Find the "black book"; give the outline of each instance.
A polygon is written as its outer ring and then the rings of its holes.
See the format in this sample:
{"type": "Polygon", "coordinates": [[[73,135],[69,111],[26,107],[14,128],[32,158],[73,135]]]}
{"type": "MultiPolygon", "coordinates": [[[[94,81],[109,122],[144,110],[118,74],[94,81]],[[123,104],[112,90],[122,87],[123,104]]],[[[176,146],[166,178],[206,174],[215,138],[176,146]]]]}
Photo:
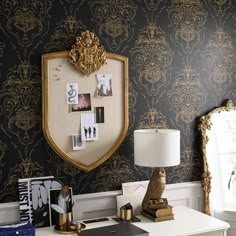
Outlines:
{"type": "Polygon", "coordinates": [[[44,177],[28,178],[18,180],[19,205],[20,214],[20,218],[21,222],[25,222],[33,224],[36,227],[46,227],[50,226],[49,202],[49,190],[55,188],[62,188],[65,182],[65,178],[55,178],[52,176],[48,176],[44,177]]]}

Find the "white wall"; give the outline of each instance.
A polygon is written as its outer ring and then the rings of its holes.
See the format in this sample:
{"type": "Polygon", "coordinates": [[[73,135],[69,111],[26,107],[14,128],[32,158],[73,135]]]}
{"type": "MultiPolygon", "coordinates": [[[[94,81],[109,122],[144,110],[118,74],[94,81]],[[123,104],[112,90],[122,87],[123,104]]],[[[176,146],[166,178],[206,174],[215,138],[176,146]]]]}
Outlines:
{"type": "MultiPolygon", "coordinates": [[[[117,191],[103,192],[98,193],[77,195],[74,196],[74,219],[79,220],[87,218],[92,218],[104,216],[115,215],[117,214],[117,208],[116,197],[122,195],[122,190],[117,191]]],[[[174,184],[166,185],[166,189],[163,196],[168,198],[170,205],[183,205],[202,211],[202,193],[201,186],[200,182],[192,182],[186,183],[174,184]]],[[[11,202],[13,203],[0,204],[0,224],[20,221],[19,220],[18,202],[11,202]]],[[[146,187],[148,181],[142,181],[140,182],[135,182],[127,184],[130,187],[135,186],[135,188],[140,185],[146,187]]],[[[140,204],[142,200],[140,197],[140,204]]]]}
{"type": "MultiPolygon", "coordinates": [[[[121,196],[123,192],[121,190],[117,191],[113,191],[89,194],[75,195],[74,198],[75,203],[73,209],[74,207],[74,219],[77,220],[113,215],[117,215],[117,202],[116,200],[117,196],[121,196]]],[[[192,208],[196,210],[202,211],[203,207],[203,198],[201,184],[200,182],[186,182],[188,183],[171,184],[167,185],[165,190],[164,195],[169,200],[169,204],[173,206],[182,205],[192,208]]],[[[20,221],[19,220],[18,202],[11,202],[13,203],[0,204],[0,224],[20,221]]],[[[231,227],[228,232],[227,236],[236,236],[236,213],[229,212],[225,212],[223,219],[229,223],[231,227]]],[[[139,182],[128,183],[127,186],[131,189],[137,189],[141,186],[145,188],[148,182],[149,181],[143,181],[139,182]]],[[[140,198],[140,203],[142,202],[142,198],[140,198]]]]}
{"type": "MultiPolygon", "coordinates": [[[[122,194],[122,191],[113,191],[111,192],[104,192],[100,193],[88,194],[74,196],[75,203],[74,208],[74,218],[80,220],[86,218],[92,218],[111,215],[117,215],[117,206],[116,197],[122,194]]],[[[202,202],[203,197],[202,193],[201,184],[200,182],[192,182],[188,183],[171,184],[167,185],[163,196],[169,200],[169,204],[173,206],[179,205],[183,205],[197,210],[202,211],[202,202]]],[[[145,187],[149,181],[143,181],[139,182],[134,182],[128,184],[131,189],[134,184],[136,191],[140,186],[145,187]]],[[[142,200],[142,196],[140,199],[140,205],[142,200]]]]}

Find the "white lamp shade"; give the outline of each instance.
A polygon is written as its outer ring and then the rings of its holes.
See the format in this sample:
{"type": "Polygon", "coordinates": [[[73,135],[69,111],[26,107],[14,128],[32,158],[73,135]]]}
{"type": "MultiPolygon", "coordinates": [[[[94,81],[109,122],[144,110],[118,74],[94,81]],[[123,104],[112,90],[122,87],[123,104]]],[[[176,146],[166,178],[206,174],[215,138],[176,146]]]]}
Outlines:
{"type": "Polygon", "coordinates": [[[178,165],[180,162],[180,131],[172,129],[141,129],[134,131],[134,160],[136,165],[148,167],[165,167],[178,165]]]}

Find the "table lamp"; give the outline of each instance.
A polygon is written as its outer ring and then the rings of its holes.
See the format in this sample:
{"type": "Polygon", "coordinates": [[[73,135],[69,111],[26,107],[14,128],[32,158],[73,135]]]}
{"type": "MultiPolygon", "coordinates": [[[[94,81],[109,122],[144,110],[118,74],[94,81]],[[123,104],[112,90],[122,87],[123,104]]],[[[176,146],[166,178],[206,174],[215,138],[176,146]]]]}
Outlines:
{"type": "Polygon", "coordinates": [[[142,207],[141,214],[146,216],[155,221],[159,221],[164,220],[173,219],[172,207],[168,205],[167,199],[162,197],[165,188],[166,178],[165,171],[163,167],[168,167],[178,165],[180,162],[180,131],[172,129],[141,129],[134,131],[134,161],[136,165],[147,167],[154,167],[153,172],[147,188],[147,190],[142,203],[142,207]],[[169,217],[160,217],[169,214],[169,217]]]}

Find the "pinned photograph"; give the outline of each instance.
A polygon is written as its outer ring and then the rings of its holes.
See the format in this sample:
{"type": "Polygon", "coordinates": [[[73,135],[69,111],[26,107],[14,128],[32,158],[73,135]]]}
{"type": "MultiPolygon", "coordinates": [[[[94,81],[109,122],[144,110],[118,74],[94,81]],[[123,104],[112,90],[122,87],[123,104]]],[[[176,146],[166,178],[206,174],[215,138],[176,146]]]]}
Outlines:
{"type": "Polygon", "coordinates": [[[112,75],[110,74],[98,74],[96,75],[97,85],[97,96],[112,96],[112,75]]]}
{"type": "Polygon", "coordinates": [[[84,136],[83,140],[87,141],[98,140],[98,125],[96,124],[92,124],[94,125],[83,126],[83,134],[84,132],[83,138],[84,136]]]}
{"type": "Polygon", "coordinates": [[[96,119],[96,123],[104,123],[104,107],[96,107],[95,109],[96,119]]]}
{"type": "Polygon", "coordinates": [[[82,141],[87,141],[98,140],[98,126],[95,122],[95,115],[94,113],[92,114],[82,114],[81,117],[81,127],[82,141]]]}
{"type": "Polygon", "coordinates": [[[50,189],[49,191],[49,195],[50,215],[50,226],[55,225],[57,224],[58,218],[58,214],[62,214],[71,212],[73,216],[73,195],[72,188],[66,185],[61,188],[54,189],[50,189]]]}
{"type": "Polygon", "coordinates": [[[82,150],[86,149],[86,142],[82,141],[82,135],[80,134],[72,134],[72,146],[73,150],[82,150]]]}
{"type": "Polygon", "coordinates": [[[66,104],[78,104],[78,84],[76,83],[66,83],[66,104]]]}
{"type": "Polygon", "coordinates": [[[71,106],[71,110],[72,112],[83,111],[90,111],[91,109],[91,97],[89,93],[85,94],[78,94],[78,104],[75,104],[71,106]]]}

